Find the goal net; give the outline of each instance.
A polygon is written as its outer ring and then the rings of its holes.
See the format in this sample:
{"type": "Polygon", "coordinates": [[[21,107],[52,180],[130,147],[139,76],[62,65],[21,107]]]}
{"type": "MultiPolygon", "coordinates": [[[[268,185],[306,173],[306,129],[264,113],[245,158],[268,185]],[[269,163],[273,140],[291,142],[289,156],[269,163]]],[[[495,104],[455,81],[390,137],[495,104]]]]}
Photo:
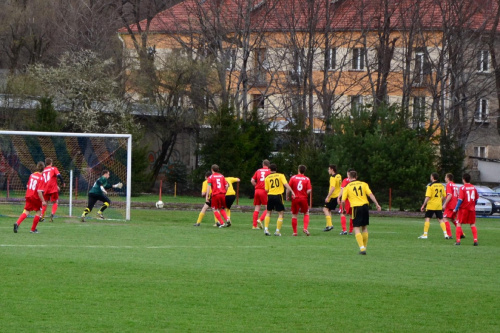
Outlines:
{"type": "MultiPolygon", "coordinates": [[[[53,160],[53,166],[57,167],[66,185],[65,187],[60,186],[59,203],[55,218],[62,218],[69,221],[71,217],[80,217],[87,204],[87,194],[104,169],[110,171],[109,184],[123,183],[123,187],[119,189],[111,189],[107,190],[112,205],[104,212],[106,219],[130,220],[131,174],[131,135],[125,134],[56,133],[52,132],[0,131],[0,215],[16,217],[22,213],[25,202],[24,198],[26,187],[30,174],[34,172],[37,162],[50,158],[53,160]]],[[[95,217],[102,203],[98,202],[88,216],[89,220],[95,217]]],[[[52,209],[50,202],[45,216],[49,216],[52,209]]]]}

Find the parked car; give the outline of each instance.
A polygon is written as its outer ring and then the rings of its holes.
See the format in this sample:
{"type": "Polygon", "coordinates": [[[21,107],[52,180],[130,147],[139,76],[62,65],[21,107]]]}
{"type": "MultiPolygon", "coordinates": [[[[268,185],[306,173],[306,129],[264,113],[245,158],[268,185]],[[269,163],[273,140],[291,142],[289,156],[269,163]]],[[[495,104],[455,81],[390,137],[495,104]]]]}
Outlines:
{"type": "Polygon", "coordinates": [[[480,197],[487,200],[491,202],[492,206],[492,211],[490,215],[496,213],[500,213],[500,193],[495,192],[490,188],[486,186],[475,185],[476,188],[480,197]]]}
{"type": "Polygon", "coordinates": [[[492,190],[497,193],[500,193],[500,186],[496,186],[498,187],[494,187],[492,190]]]}
{"type": "MultiPolygon", "coordinates": [[[[493,206],[491,201],[485,198],[481,198],[481,194],[477,201],[475,207],[476,215],[491,215],[493,212],[493,206]]],[[[455,184],[457,190],[462,186],[464,185],[462,184],[455,184]]],[[[479,195],[479,189],[477,189],[479,195]]]]}

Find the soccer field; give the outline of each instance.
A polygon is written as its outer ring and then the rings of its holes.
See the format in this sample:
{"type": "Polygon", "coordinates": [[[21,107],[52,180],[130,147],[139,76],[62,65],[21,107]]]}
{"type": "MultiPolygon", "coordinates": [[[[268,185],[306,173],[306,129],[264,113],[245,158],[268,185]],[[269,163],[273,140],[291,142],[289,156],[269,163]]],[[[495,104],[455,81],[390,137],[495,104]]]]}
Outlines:
{"type": "MultiPolygon", "coordinates": [[[[12,232],[13,218],[0,217],[0,309],[0,332],[9,332],[498,332],[500,325],[500,263],[500,219],[478,219],[479,246],[473,248],[470,229],[464,227],[467,237],[458,248],[452,240],[444,240],[437,221],[432,220],[428,240],[417,239],[423,228],[423,219],[401,218],[371,218],[367,256],[360,256],[354,236],[339,236],[339,216],[333,217],[335,229],[329,233],[322,232],[325,220],[321,215],[311,215],[310,236],[291,237],[290,214],[286,214],[281,237],[265,237],[262,231],[251,230],[252,213],[232,213],[233,227],[224,229],[213,228],[212,214],[206,215],[201,227],[193,227],[198,211],[133,210],[131,222],[95,221],[81,223],[76,219],[62,218],[39,224],[39,234],[29,234],[32,218],[24,221],[17,235],[12,232]]],[[[270,231],[275,229],[277,216],[273,216],[270,231]]]]}

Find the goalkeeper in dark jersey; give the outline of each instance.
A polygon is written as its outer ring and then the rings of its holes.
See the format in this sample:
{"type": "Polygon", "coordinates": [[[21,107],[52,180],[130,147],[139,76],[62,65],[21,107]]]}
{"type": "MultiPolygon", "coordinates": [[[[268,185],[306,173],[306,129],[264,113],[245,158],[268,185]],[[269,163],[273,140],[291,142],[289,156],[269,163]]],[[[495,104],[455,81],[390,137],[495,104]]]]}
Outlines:
{"type": "Polygon", "coordinates": [[[97,201],[102,201],[103,205],[102,206],[97,213],[97,216],[104,220],[103,211],[110,206],[111,200],[107,196],[107,190],[111,188],[122,188],[123,184],[122,183],[118,183],[114,185],[109,185],[108,181],[110,174],[109,170],[103,170],[99,179],[95,182],[93,186],[90,190],[88,194],[88,204],[81,217],[81,221],[84,222],[86,217],[92,210],[94,206],[97,201]]]}

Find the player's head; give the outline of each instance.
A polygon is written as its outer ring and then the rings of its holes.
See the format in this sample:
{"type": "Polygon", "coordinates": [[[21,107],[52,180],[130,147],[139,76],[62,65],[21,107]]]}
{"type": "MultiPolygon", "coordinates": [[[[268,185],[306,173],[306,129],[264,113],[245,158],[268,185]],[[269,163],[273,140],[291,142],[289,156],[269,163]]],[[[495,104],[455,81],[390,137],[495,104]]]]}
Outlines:
{"type": "Polygon", "coordinates": [[[104,178],[109,178],[110,174],[109,170],[105,169],[101,172],[101,176],[106,177],[104,178]]]}
{"type": "Polygon", "coordinates": [[[40,161],[39,161],[36,166],[36,171],[40,172],[44,172],[43,171],[45,167],[45,166],[44,162],[40,161]]]}
{"type": "Polygon", "coordinates": [[[470,183],[471,179],[471,177],[469,173],[464,173],[462,177],[463,182],[466,183],[470,183]]]}
{"type": "Polygon", "coordinates": [[[431,174],[431,181],[435,181],[434,182],[439,180],[439,174],[435,172],[431,174]]]}
{"type": "Polygon", "coordinates": [[[270,165],[270,161],[266,159],[262,161],[262,166],[269,167],[270,165]]]}
{"type": "Polygon", "coordinates": [[[329,167],[329,172],[334,174],[337,173],[337,166],[332,164],[330,164],[329,167]]]}
{"type": "Polygon", "coordinates": [[[52,165],[53,162],[51,158],[46,158],[45,160],[45,164],[47,167],[52,165]]]}
{"type": "Polygon", "coordinates": [[[347,171],[347,177],[349,177],[351,171],[355,171],[353,168],[349,168],[347,171]]]}
{"type": "Polygon", "coordinates": [[[219,166],[215,164],[214,163],[211,167],[212,172],[219,172],[219,166]]]}
{"type": "Polygon", "coordinates": [[[451,173],[447,173],[445,176],[445,181],[448,182],[452,182],[454,178],[453,174],[451,173]]]}
{"type": "Polygon", "coordinates": [[[270,168],[271,172],[276,172],[277,170],[277,165],[273,163],[269,165],[269,170],[270,168]]]}
{"type": "Polygon", "coordinates": [[[305,165],[299,165],[298,170],[298,171],[300,174],[304,174],[307,169],[305,165]]]}
{"type": "Polygon", "coordinates": [[[352,180],[356,180],[357,178],[357,172],[355,170],[351,170],[350,172],[349,170],[349,179],[352,180]]]}
{"type": "Polygon", "coordinates": [[[205,179],[208,179],[212,174],[212,172],[211,171],[207,171],[205,174],[205,179]]]}

